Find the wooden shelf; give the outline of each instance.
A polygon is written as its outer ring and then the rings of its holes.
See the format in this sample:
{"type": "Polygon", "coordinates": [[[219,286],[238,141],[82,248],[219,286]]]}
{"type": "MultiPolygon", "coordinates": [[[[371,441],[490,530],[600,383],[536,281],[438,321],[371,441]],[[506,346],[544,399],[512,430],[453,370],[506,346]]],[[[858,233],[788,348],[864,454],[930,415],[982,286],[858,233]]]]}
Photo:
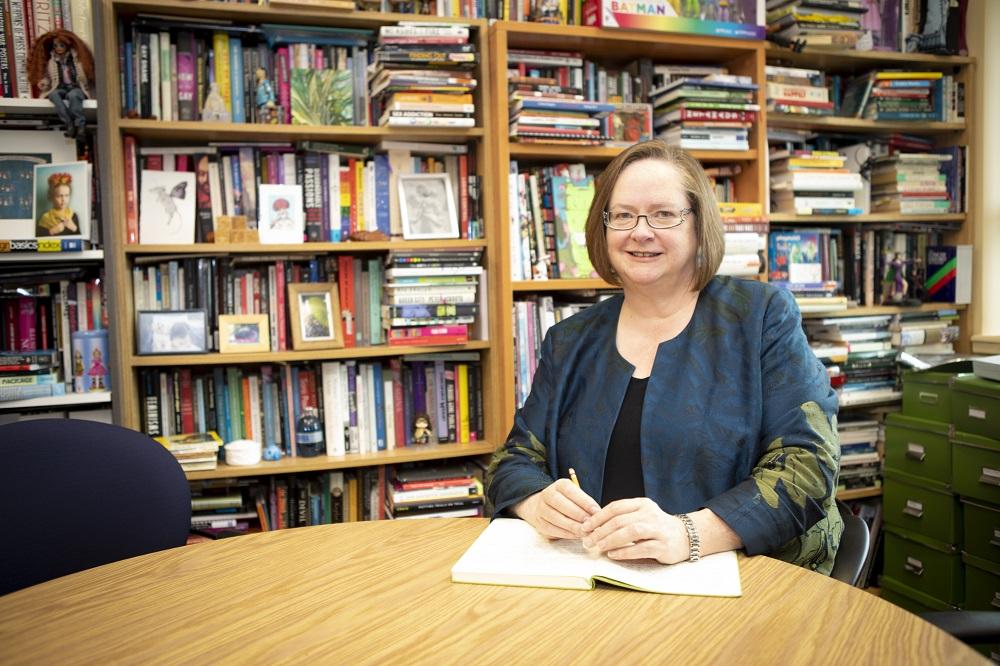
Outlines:
{"type": "Polygon", "coordinates": [[[873,223],[922,223],[945,222],[964,222],[966,218],[966,213],[953,213],[937,215],[904,215],[896,213],[880,213],[861,215],[825,215],[805,216],[777,213],[772,213],[767,216],[771,224],[799,224],[811,226],[821,226],[834,223],[853,223],[858,224],[873,223]]]}
{"type": "Polygon", "coordinates": [[[570,291],[604,289],[617,289],[621,288],[610,284],[599,278],[590,278],[582,279],[573,278],[569,279],[537,280],[515,281],[511,283],[513,292],[539,292],[570,291]]]}
{"type": "Polygon", "coordinates": [[[268,245],[256,243],[252,244],[231,244],[200,243],[180,245],[149,245],[135,244],[126,246],[125,253],[130,255],[191,254],[210,254],[214,255],[227,254],[316,254],[339,253],[380,252],[396,250],[461,249],[477,249],[486,247],[486,240],[456,240],[402,240],[365,242],[315,243],[268,245]]]}
{"type": "Polygon", "coordinates": [[[111,402],[111,392],[107,391],[79,393],[68,393],[64,395],[0,402],[0,409],[5,411],[14,410],[45,409],[73,408],[86,405],[106,404],[111,402]]]}
{"type": "Polygon", "coordinates": [[[876,487],[874,488],[863,488],[844,490],[839,490],[837,493],[837,499],[844,501],[867,498],[874,497],[878,497],[882,495],[882,487],[876,487]]]}
{"type": "Polygon", "coordinates": [[[880,67],[905,68],[921,68],[939,71],[949,71],[954,68],[976,63],[974,58],[965,56],[944,56],[922,53],[906,53],[883,51],[866,51],[819,49],[808,49],[798,53],[769,42],[766,46],[766,56],[769,63],[779,63],[799,67],[818,69],[832,73],[848,73],[864,71],[880,67]]]}
{"type": "Polygon", "coordinates": [[[475,351],[489,349],[490,345],[489,341],[474,340],[460,345],[415,346],[390,346],[386,345],[337,349],[244,353],[222,353],[167,355],[132,355],[129,361],[132,367],[149,367],[206,365],[268,364],[272,363],[392,357],[403,355],[463,351],[475,351]]]}
{"type": "Polygon", "coordinates": [[[77,252],[22,252],[0,253],[0,263],[33,263],[38,262],[55,263],[98,262],[104,260],[104,250],[85,250],[77,252]]]}
{"type": "Polygon", "coordinates": [[[836,317],[847,317],[895,314],[918,312],[934,312],[953,309],[960,311],[966,309],[967,305],[963,304],[941,303],[924,303],[918,306],[909,307],[895,306],[868,306],[849,308],[845,310],[808,313],[802,313],[802,319],[836,317]]]}
{"type": "Polygon", "coordinates": [[[225,478],[326,471],[340,469],[436,460],[477,455],[491,454],[495,446],[487,441],[460,444],[450,443],[421,446],[412,446],[369,454],[355,454],[344,456],[319,456],[310,458],[296,457],[285,457],[278,461],[264,462],[250,466],[231,466],[222,463],[214,470],[186,472],[187,479],[192,480],[221,479],[225,478]]]}
{"type": "MultiPolygon", "coordinates": [[[[527,160],[573,162],[582,162],[591,164],[606,163],[610,161],[626,148],[620,147],[594,146],[571,146],[554,144],[510,142],[509,152],[512,159],[527,160]]],[[[757,150],[737,151],[700,151],[687,151],[700,162],[729,162],[752,161],[757,159],[757,150]]]]}
{"type": "MultiPolygon", "coordinates": [[[[0,117],[10,114],[15,114],[23,116],[51,117],[53,119],[57,117],[52,103],[48,99],[0,97],[0,117]]],[[[85,117],[90,121],[96,120],[98,105],[97,100],[84,100],[83,104],[85,117]]]]}
{"type": "Polygon", "coordinates": [[[143,140],[169,141],[173,142],[188,141],[205,142],[222,141],[277,142],[293,142],[307,140],[319,140],[355,144],[375,144],[383,140],[422,141],[449,143],[466,141],[484,136],[483,128],[453,128],[421,127],[392,128],[386,127],[340,126],[275,125],[244,123],[231,123],[196,121],[167,121],[125,118],[117,121],[117,127],[123,132],[143,140]]]}
{"type": "Polygon", "coordinates": [[[937,134],[964,131],[967,127],[965,122],[898,121],[878,120],[832,116],[811,116],[771,112],[767,112],[767,125],[774,127],[801,129],[810,129],[820,131],[839,131],[852,133],[878,134],[899,132],[919,134],[937,134]]]}

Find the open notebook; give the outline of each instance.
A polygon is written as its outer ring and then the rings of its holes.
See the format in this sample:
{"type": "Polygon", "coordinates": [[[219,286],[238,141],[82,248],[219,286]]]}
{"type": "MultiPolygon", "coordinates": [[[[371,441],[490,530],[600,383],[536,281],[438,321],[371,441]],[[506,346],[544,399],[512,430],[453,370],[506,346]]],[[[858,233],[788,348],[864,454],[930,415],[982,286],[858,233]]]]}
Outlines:
{"type": "Polygon", "coordinates": [[[502,518],[493,520],[451,569],[452,582],[572,589],[593,589],[597,580],[615,585],[642,591],[672,594],[735,597],[742,594],[736,553],[731,551],[707,556],[695,563],[685,562],[672,565],[664,565],[648,561],[625,563],[610,560],[606,556],[589,554],[579,540],[550,540],[540,535],[523,520],[502,518]]]}

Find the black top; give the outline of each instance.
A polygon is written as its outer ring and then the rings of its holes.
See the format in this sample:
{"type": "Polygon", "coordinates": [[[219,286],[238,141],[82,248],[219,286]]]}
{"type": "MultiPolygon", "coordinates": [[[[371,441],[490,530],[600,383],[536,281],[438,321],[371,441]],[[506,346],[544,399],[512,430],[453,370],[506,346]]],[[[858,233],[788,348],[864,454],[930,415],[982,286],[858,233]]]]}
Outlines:
{"type": "Polygon", "coordinates": [[[602,504],[605,505],[619,499],[641,497],[645,496],[641,462],[640,439],[641,421],[644,397],[649,377],[640,379],[631,377],[608,447],[602,493],[602,504]]]}

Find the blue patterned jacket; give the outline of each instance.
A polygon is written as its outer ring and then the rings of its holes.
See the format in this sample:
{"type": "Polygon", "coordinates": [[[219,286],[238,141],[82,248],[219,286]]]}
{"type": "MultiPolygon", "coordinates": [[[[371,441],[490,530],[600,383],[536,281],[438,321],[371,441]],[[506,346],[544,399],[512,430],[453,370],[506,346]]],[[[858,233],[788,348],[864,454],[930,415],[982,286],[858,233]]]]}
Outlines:
{"type": "MultiPolygon", "coordinates": [[[[658,347],[643,404],[640,445],[645,493],[664,511],[675,514],[709,507],[741,537],[747,554],[767,554],[829,574],[843,527],[835,502],[840,447],[836,434],[837,397],[822,366],[808,346],[793,297],[785,290],[752,281],[715,277],[701,293],[692,319],[680,335],[658,347]]],[[[507,441],[495,451],[487,477],[487,491],[494,517],[576,468],[583,490],[600,502],[608,444],[634,367],[617,353],[616,330],[623,299],[619,294],[553,326],[545,338],[530,395],[519,411],[507,441]]]]}

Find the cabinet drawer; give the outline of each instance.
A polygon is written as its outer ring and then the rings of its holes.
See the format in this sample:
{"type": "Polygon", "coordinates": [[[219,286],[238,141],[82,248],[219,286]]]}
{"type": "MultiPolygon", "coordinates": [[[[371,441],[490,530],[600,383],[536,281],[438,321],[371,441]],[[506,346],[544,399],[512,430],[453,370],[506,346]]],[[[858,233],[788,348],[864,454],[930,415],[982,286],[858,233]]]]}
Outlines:
{"type": "Polygon", "coordinates": [[[885,434],[885,471],[892,470],[934,481],[950,487],[952,471],[952,457],[948,425],[920,418],[907,417],[897,414],[889,414],[886,419],[885,434]]]}
{"type": "Polygon", "coordinates": [[[952,396],[952,421],[956,430],[993,439],[1000,439],[1000,382],[991,381],[972,376],[963,376],[954,381],[952,396]]]}
{"type": "Polygon", "coordinates": [[[1000,507],[991,506],[963,499],[963,549],[966,553],[988,561],[1000,564],[1000,507]]]}
{"type": "Polygon", "coordinates": [[[884,568],[884,577],[900,583],[945,604],[958,605],[962,603],[964,591],[963,566],[960,555],[956,552],[950,554],[943,544],[939,547],[931,547],[893,532],[887,524],[885,533],[884,568]]]}
{"type": "Polygon", "coordinates": [[[961,505],[957,497],[951,493],[943,492],[903,481],[887,473],[884,483],[883,497],[884,505],[883,521],[887,524],[902,527],[932,539],[954,545],[960,544],[962,527],[961,516],[961,505]]]}
{"type": "Polygon", "coordinates": [[[970,610],[977,610],[1000,611],[1000,576],[992,572],[985,570],[966,562],[965,569],[965,609],[970,610]]]}
{"type": "Polygon", "coordinates": [[[951,373],[927,371],[908,371],[903,374],[903,386],[902,415],[945,423],[950,423],[952,414],[951,397],[951,384],[954,379],[955,375],[951,373]]]}
{"type": "Polygon", "coordinates": [[[953,480],[952,485],[955,492],[964,497],[982,500],[995,504],[1000,504],[1000,442],[962,432],[956,432],[952,440],[952,462],[953,480]]]}
{"type": "Polygon", "coordinates": [[[880,581],[881,590],[880,597],[914,614],[936,611],[948,611],[955,610],[954,606],[942,602],[914,589],[883,576],[880,581]]]}

